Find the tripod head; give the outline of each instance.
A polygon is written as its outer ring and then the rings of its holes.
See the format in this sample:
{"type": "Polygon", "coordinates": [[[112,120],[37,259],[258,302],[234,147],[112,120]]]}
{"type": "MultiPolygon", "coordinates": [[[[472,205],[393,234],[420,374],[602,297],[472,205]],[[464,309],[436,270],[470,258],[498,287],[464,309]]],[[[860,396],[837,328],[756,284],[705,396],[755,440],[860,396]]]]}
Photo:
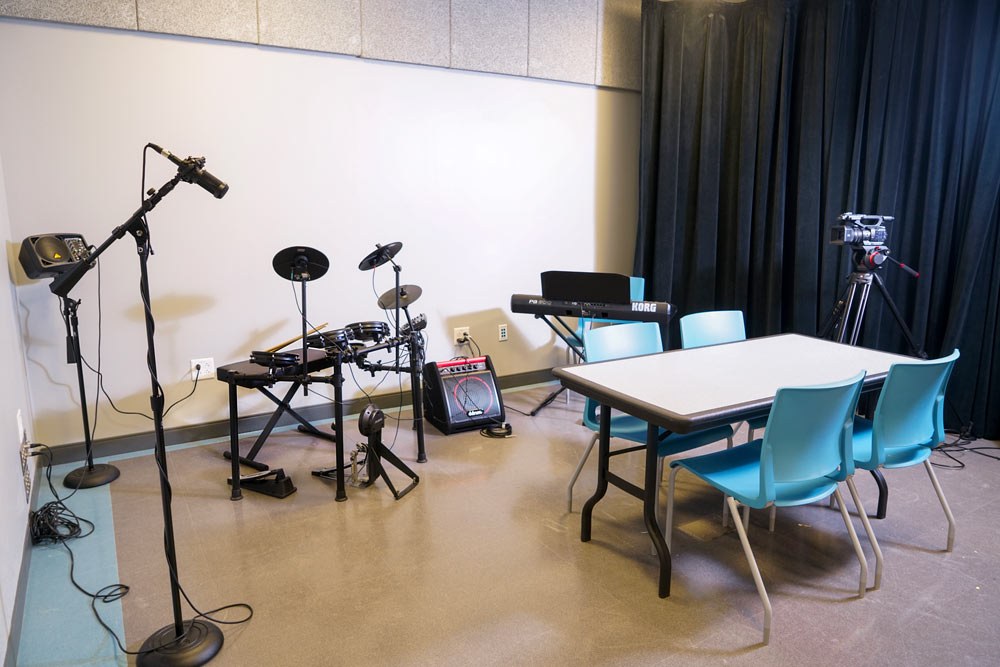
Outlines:
{"type": "Polygon", "coordinates": [[[854,273],[868,273],[880,270],[887,260],[889,260],[914,278],[919,278],[919,273],[907,265],[891,257],[891,252],[888,247],[880,245],[868,248],[855,248],[852,255],[852,260],[855,267],[854,273]]]}

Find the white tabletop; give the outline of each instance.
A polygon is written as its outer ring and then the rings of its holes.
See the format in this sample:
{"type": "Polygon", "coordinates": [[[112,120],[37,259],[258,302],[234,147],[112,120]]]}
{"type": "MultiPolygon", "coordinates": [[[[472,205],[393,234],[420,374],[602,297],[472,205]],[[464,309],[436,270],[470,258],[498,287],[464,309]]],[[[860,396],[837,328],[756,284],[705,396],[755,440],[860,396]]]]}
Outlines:
{"type": "Polygon", "coordinates": [[[735,421],[766,412],[779,387],[818,384],[846,379],[863,370],[867,371],[866,386],[880,385],[893,362],[913,362],[914,358],[793,334],[785,334],[725,344],[553,369],[554,374],[569,388],[604,404],[680,433],[735,421]]]}

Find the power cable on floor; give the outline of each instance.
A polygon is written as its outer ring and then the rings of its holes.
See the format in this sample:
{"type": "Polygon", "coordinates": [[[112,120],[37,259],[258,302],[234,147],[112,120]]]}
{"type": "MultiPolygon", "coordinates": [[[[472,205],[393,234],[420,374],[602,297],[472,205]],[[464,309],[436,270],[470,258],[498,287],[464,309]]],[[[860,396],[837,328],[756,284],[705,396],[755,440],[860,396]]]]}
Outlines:
{"type": "MultiPolygon", "coordinates": [[[[75,557],[68,540],[85,537],[92,534],[95,528],[94,523],[77,515],[65,505],[65,501],[79,490],[75,488],[65,500],[60,497],[52,484],[52,453],[50,448],[43,444],[33,444],[31,455],[45,455],[45,476],[50,492],[55,500],[46,503],[38,510],[30,513],[30,523],[32,545],[59,544],[65,548],[70,558],[69,578],[72,585],[83,594],[91,599],[91,608],[98,623],[111,635],[120,651],[127,655],[140,655],[162,649],[162,646],[144,651],[128,651],[116,632],[103,620],[97,607],[97,602],[110,603],[120,600],[130,591],[130,586],[120,583],[107,585],[95,592],[88,591],[75,579],[75,557]]],[[[219,624],[238,624],[248,622],[253,616],[253,609],[248,603],[236,603],[203,612],[194,605],[181,586],[177,584],[181,594],[195,613],[194,620],[204,618],[219,624]],[[246,617],[235,621],[226,621],[215,618],[211,614],[239,607],[247,611],[246,617]]],[[[170,645],[183,640],[186,632],[164,645],[170,645]]],[[[175,571],[172,576],[177,580],[175,571]]]]}

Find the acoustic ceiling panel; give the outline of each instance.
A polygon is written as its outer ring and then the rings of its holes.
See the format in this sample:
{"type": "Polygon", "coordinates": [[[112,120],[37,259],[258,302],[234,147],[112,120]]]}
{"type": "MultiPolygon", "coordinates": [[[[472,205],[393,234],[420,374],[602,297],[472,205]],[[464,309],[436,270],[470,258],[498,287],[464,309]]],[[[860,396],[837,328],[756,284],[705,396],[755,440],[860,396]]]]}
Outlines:
{"type": "Polygon", "coordinates": [[[262,44],[317,51],[357,55],[361,54],[361,0],[258,0],[259,24],[259,40],[262,44]]]}
{"type": "Polygon", "coordinates": [[[450,60],[450,0],[365,0],[362,5],[362,57],[448,67],[450,60]]]}
{"type": "Polygon", "coordinates": [[[68,2],[64,0],[0,0],[0,16],[49,21],[133,30],[137,29],[137,16],[135,0],[92,0],[88,2],[68,2]]]}
{"type": "Polygon", "coordinates": [[[253,43],[258,43],[257,18],[257,0],[138,0],[138,30],[253,43]]]}
{"type": "Polygon", "coordinates": [[[526,76],[528,68],[528,0],[494,0],[488,3],[477,0],[451,0],[451,68],[526,76]]]}

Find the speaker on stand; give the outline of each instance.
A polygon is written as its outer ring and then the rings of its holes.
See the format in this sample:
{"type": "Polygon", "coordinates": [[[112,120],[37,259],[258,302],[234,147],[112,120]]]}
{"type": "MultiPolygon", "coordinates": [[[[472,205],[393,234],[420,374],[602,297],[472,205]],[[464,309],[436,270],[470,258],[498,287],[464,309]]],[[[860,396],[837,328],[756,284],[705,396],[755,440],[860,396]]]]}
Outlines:
{"type": "Polygon", "coordinates": [[[503,424],[505,417],[504,408],[494,369],[489,356],[482,356],[438,362],[428,362],[423,369],[425,418],[446,435],[457,432],[503,424]]]}
{"type": "MultiPolygon", "coordinates": [[[[83,371],[83,365],[79,332],[78,306],[82,302],[59,294],[62,315],[66,326],[66,347],[67,363],[75,365],[79,390],[85,449],[85,464],[73,470],[65,476],[63,483],[65,487],[73,489],[86,489],[108,484],[119,477],[121,471],[112,464],[102,463],[95,464],[93,460],[93,446],[83,371]]],[[[61,276],[91,261],[91,249],[81,234],[71,233],[57,233],[29,236],[23,240],[19,253],[19,261],[26,275],[32,279],[61,276]]]]}

